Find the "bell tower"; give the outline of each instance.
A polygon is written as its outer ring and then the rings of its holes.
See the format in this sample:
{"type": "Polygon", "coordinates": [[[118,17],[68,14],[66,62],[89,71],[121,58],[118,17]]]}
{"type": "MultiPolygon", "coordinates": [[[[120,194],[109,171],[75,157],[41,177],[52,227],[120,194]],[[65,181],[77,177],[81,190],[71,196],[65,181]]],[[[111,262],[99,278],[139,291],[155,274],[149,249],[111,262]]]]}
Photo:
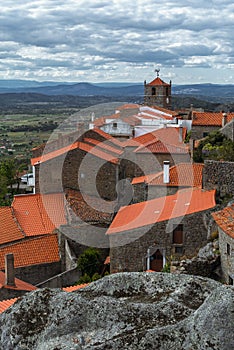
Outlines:
{"type": "Polygon", "coordinates": [[[165,83],[159,76],[160,69],[155,69],[157,76],[154,80],[147,84],[145,80],[144,85],[144,104],[149,106],[153,106],[153,105],[165,108],[166,109],[171,109],[171,80],[169,84],[165,83]]]}

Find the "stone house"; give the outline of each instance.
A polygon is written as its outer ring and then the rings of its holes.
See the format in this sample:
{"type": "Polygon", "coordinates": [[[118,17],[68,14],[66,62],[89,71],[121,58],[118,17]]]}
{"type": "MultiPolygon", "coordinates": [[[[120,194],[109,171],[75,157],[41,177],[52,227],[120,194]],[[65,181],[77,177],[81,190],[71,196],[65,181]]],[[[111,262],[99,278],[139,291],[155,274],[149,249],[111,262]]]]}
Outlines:
{"type": "Polygon", "coordinates": [[[126,177],[132,178],[162,171],[163,167],[164,161],[169,161],[170,165],[181,163],[191,163],[190,151],[188,145],[183,142],[186,134],[186,129],[181,127],[166,127],[159,129],[132,139],[126,142],[122,158],[132,163],[132,167],[129,163],[124,165],[126,177]]]}
{"type": "Polygon", "coordinates": [[[234,285],[234,204],[232,204],[219,211],[212,213],[212,215],[218,227],[219,241],[219,247],[221,262],[222,273],[223,281],[228,284],[234,285]]]}
{"type": "Polygon", "coordinates": [[[192,119],[192,126],[191,139],[195,140],[204,138],[204,137],[208,136],[209,133],[213,131],[217,131],[223,127],[228,123],[234,118],[234,113],[230,113],[214,112],[204,112],[192,111],[191,117],[192,119]]]}
{"type": "Polygon", "coordinates": [[[207,243],[207,228],[210,218],[210,211],[214,209],[216,205],[215,200],[215,191],[205,191],[200,189],[193,188],[189,189],[180,190],[175,194],[138,203],[123,207],[120,209],[107,231],[110,241],[110,272],[150,270],[161,271],[171,256],[189,258],[195,256],[197,251],[207,243]]]}
{"type": "Polygon", "coordinates": [[[31,194],[27,195],[21,195],[15,196],[11,207],[4,207],[0,208],[0,270],[4,271],[5,265],[5,255],[10,253],[14,254],[15,277],[35,285],[61,272],[61,261],[59,251],[58,239],[57,234],[53,233],[56,227],[66,223],[64,207],[64,197],[60,194],[50,194],[42,196],[41,194],[31,194]]]}
{"type": "MultiPolygon", "coordinates": [[[[71,189],[78,190],[89,195],[93,195],[100,196],[109,200],[112,200],[116,198],[115,186],[118,179],[118,158],[122,153],[122,149],[121,142],[102,131],[98,129],[87,131],[76,140],[67,145],[58,148],[48,145],[49,149],[43,149],[40,156],[37,149],[36,157],[33,156],[31,163],[34,168],[35,176],[35,192],[47,193],[52,192],[63,192],[67,189],[71,189]]],[[[56,145],[59,146],[61,142],[56,145]]]]}
{"type": "Polygon", "coordinates": [[[175,194],[179,189],[195,187],[198,188],[202,188],[202,175],[204,164],[194,163],[180,163],[170,167],[169,161],[164,161],[163,169],[161,172],[147,175],[139,177],[136,177],[132,180],[133,192],[134,193],[133,200],[135,203],[167,195],[175,194]]]}

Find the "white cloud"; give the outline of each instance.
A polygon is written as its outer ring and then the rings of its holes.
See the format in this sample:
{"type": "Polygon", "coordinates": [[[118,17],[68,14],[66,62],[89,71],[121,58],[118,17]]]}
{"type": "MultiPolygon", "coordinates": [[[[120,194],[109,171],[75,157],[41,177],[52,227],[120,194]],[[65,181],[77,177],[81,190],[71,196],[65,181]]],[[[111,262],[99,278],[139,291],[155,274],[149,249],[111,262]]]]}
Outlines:
{"type": "Polygon", "coordinates": [[[141,81],[152,78],[155,66],[161,67],[162,76],[173,76],[175,83],[189,82],[187,77],[194,81],[199,79],[194,68],[203,70],[203,78],[210,82],[232,82],[234,60],[233,55],[233,40],[234,6],[233,1],[226,0],[222,1],[214,0],[209,2],[188,0],[153,2],[145,0],[135,0],[134,3],[128,0],[114,0],[110,1],[92,0],[69,0],[65,1],[57,0],[12,1],[6,0],[1,4],[0,23],[0,51],[1,65],[0,78],[7,76],[24,78],[56,80],[81,80],[91,81],[118,80],[141,81]],[[217,66],[223,74],[217,71],[217,66]]]}

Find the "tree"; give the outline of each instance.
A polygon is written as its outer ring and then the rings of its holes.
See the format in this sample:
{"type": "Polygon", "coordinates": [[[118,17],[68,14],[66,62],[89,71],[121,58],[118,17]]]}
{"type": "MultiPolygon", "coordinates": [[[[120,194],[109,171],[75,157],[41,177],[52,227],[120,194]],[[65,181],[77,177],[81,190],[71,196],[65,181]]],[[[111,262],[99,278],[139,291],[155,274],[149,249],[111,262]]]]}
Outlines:
{"type": "Polygon", "coordinates": [[[83,254],[80,255],[78,259],[77,264],[78,267],[82,273],[82,275],[87,274],[90,278],[99,270],[100,266],[100,252],[95,248],[89,247],[91,248],[86,249],[83,254]]]}

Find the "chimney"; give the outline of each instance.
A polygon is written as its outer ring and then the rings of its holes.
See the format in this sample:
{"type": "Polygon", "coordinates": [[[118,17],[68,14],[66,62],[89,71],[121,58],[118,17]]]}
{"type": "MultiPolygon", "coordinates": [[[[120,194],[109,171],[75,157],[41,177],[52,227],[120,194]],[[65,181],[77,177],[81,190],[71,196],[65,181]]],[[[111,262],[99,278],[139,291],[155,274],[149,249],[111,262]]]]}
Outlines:
{"type": "Polygon", "coordinates": [[[179,142],[183,142],[183,127],[181,126],[179,126],[179,142]]]}
{"type": "Polygon", "coordinates": [[[15,280],[14,263],[14,255],[11,253],[5,255],[5,284],[8,286],[15,286],[15,280]]]}
{"type": "Polygon", "coordinates": [[[223,115],[222,120],[222,127],[224,127],[226,125],[227,121],[227,113],[224,112],[222,115],[223,115]]]}
{"type": "Polygon", "coordinates": [[[169,170],[170,162],[168,161],[164,161],[163,164],[163,183],[167,184],[168,183],[170,182],[169,177],[169,170]]]}

